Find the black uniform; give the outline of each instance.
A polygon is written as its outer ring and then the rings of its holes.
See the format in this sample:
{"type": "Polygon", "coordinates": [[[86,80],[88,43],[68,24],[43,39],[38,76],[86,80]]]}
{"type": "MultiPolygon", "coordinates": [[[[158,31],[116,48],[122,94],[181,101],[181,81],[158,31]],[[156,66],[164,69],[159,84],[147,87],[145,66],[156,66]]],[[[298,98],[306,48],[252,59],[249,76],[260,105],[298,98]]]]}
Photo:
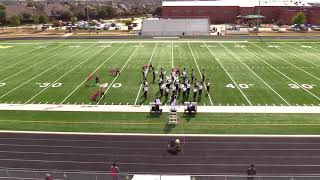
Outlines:
{"type": "Polygon", "coordinates": [[[204,83],[205,79],[205,73],[204,68],[201,75],[202,75],[202,80],[204,83]]]}
{"type": "Polygon", "coordinates": [[[152,69],[153,73],[152,71],[153,77],[153,82],[155,82],[156,75],[153,67],[152,69]]]}
{"type": "Polygon", "coordinates": [[[247,180],[254,180],[254,177],[252,176],[256,175],[256,171],[254,166],[252,165],[248,168],[247,172],[247,176],[248,174],[247,180]]]}
{"type": "Polygon", "coordinates": [[[194,80],[195,75],[192,69],[191,76],[191,82],[195,81],[194,80]]]}

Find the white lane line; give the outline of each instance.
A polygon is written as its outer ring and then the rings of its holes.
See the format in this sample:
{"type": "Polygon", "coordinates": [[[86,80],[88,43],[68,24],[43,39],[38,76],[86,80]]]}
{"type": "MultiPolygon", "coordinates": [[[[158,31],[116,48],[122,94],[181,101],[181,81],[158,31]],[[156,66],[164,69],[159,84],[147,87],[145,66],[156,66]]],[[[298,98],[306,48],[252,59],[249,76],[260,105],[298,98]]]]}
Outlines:
{"type": "MultiPolygon", "coordinates": [[[[270,52],[271,51],[268,51],[264,49],[266,51],[270,54],[276,57],[277,57],[283,61],[300,70],[309,75],[318,80],[320,80],[320,78],[317,77],[301,68],[289,62],[280,56],[270,52]]],[[[290,53],[286,51],[278,48],[278,49],[283,51],[284,52],[290,53]]],[[[289,54],[291,54],[299,58],[299,57],[291,53],[289,54]]]]}
{"type": "Polygon", "coordinates": [[[219,59],[215,56],[211,50],[207,45],[205,42],[202,42],[207,48],[213,57],[219,64],[226,73],[230,79],[234,84],[246,100],[249,104],[251,107],[252,105],[252,104],[245,94],[243,92],[236,82],[234,80],[230,74],[229,74],[225,68],[221,63],[219,59]]]}
{"type": "MultiPolygon", "coordinates": [[[[200,77],[202,76],[201,73],[201,71],[199,67],[195,56],[189,42],[188,43],[189,49],[193,58],[194,61],[197,67],[200,77]]],[[[213,106],[213,104],[210,94],[207,90],[205,83],[204,81],[203,84],[207,92],[211,105],[213,106]]]]}
{"type": "Polygon", "coordinates": [[[51,51],[53,51],[57,49],[59,49],[57,48],[64,46],[62,45],[64,44],[60,45],[54,48],[47,51],[42,51],[44,52],[35,55],[31,57],[27,58],[23,60],[13,64],[2,69],[0,69],[0,72],[9,68],[14,67],[14,66],[22,63],[26,61],[28,61],[28,60],[41,55],[45,53],[47,53],[51,51]]]}
{"type": "MultiPolygon", "coordinates": [[[[247,164],[230,164],[220,163],[222,164],[215,163],[217,164],[209,163],[159,163],[147,163],[125,162],[121,162],[122,165],[150,166],[221,166],[225,167],[226,166],[235,167],[242,166],[240,167],[247,166],[249,165],[247,164]]],[[[59,160],[52,160],[32,159],[20,159],[16,158],[18,159],[0,159],[0,161],[5,161],[26,162],[32,162],[37,163],[35,162],[50,163],[61,163],[82,164],[103,164],[110,163],[112,162],[104,161],[84,161],[68,160],[70,161],[64,160],[65,161],[59,160]]],[[[320,164],[258,164],[257,162],[256,166],[261,167],[320,167],[320,164]]]]}
{"type": "Polygon", "coordinates": [[[112,86],[115,81],[116,81],[119,76],[120,72],[121,73],[128,63],[132,58],[138,50],[140,47],[142,43],[142,41],[136,48],[134,51],[127,60],[126,62],[121,69],[119,73],[110,84],[104,94],[99,100],[97,103],[98,104],[99,104],[101,100],[105,97],[106,94],[112,86]]]}
{"type": "MultiPolygon", "coordinates": [[[[54,135],[73,135],[80,136],[84,135],[91,136],[133,136],[140,137],[138,136],[149,137],[168,137],[168,134],[158,134],[138,133],[98,133],[78,132],[55,132],[35,131],[18,131],[0,130],[0,133],[21,134],[31,134],[40,135],[44,134],[45,135],[49,134],[54,135]]],[[[257,134],[253,135],[247,134],[170,134],[170,137],[179,137],[183,136],[190,137],[233,137],[240,138],[244,137],[245,138],[250,137],[258,139],[265,138],[288,138],[292,139],[301,138],[320,138],[320,135],[273,135],[257,134]]]]}
{"type": "Polygon", "coordinates": [[[89,56],[71,69],[59,78],[57,79],[48,86],[43,89],[35,95],[25,102],[25,104],[29,103],[29,102],[42,93],[51,87],[51,85],[55,84],[56,83],[60,80],[66,76],[71,72],[77,68],[82,64],[86,62],[90,59],[98,54],[103,50],[106,48],[100,48],[102,49],[98,50],[89,56]]]}
{"type": "MultiPolygon", "coordinates": [[[[300,57],[297,55],[293,53],[292,53],[280,48],[280,50],[281,50],[290,54],[291,54],[296,57],[300,59],[304,60],[304,61],[314,65],[320,67],[320,65],[314,63],[309,61],[304,58],[300,57]]],[[[320,56],[316,55],[315,55],[304,50],[297,48],[293,46],[291,46],[285,43],[282,43],[286,46],[302,52],[305,53],[306,53],[317,58],[320,56]]]]}
{"type": "MultiPolygon", "coordinates": [[[[311,92],[307,89],[302,86],[292,79],[290,78],[286,75],[280,71],[279,70],[268,63],[260,58],[261,61],[265,63],[265,64],[269,66],[276,71],[286,78],[292,82],[296,85],[298,86],[305,91],[317,99],[320,100],[320,98],[311,92]]],[[[251,44],[254,46],[259,48],[260,49],[264,50],[264,51],[269,53],[269,54],[273,55],[273,54],[266,50],[254,44],[251,44]]]]}
{"type": "MultiPolygon", "coordinates": [[[[277,95],[288,105],[291,106],[289,102],[286,100],[277,92],[266,82],[257,74],[251,69],[242,61],[239,58],[232,53],[235,58],[236,56],[236,59],[237,59],[244,65],[254,74],[267,86],[277,95]]],[[[260,59],[259,57],[252,53],[246,48],[241,48],[243,49],[255,56],[260,59]]],[[[230,53],[231,53],[231,51],[225,47],[230,53]]],[[[222,44],[221,45],[224,47],[222,44]]],[[[235,44],[237,44],[236,42],[235,44]]]]}
{"type": "MultiPolygon", "coordinates": [[[[103,65],[107,62],[117,53],[118,53],[121,48],[125,45],[127,44],[125,42],[122,46],[121,44],[121,47],[120,47],[110,56],[98,67],[88,76],[90,76],[97,72],[103,65]]],[[[86,82],[87,78],[79,84],[76,88],[61,101],[60,104],[62,104],[76,91],[86,82]]]]}
{"type": "Polygon", "coordinates": [[[172,47],[171,52],[172,66],[173,69],[174,67],[174,41],[172,41],[171,49],[172,47]]]}
{"type": "Polygon", "coordinates": [[[0,95],[0,99],[6,96],[12,92],[28,83],[33,80],[47,72],[52,69],[61,64],[65,62],[71,58],[77,55],[83,51],[86,50],[95,45],[96,44],[93,44],[87,47],[88,48],[83,49],[72,55],[63,61],[62,61],[58,63],[46,70],[40,73],[36,76],[35,76],[32,78],[31,78],[27,81],[21,84],[13,89],[6,93],[1,96],[0,95]]]}
{"type": "MultiPolygon", "coordinates": [[[[150,64],[154,56],[156,49],[158,43],[156,43],[151,56],[149,61],[148,64],[150,64]]],[[[142,83],[141,83],[138,93],[136,97],[134,105],[136,105],[141,91],[142,89],[142,83]]],[[[147,71],[149,71],[149,65],[147,68],[147,71]]]]}
{"type": "MultiPolygon", "coordinates": [[[[264,156],[258,155],[246,155],[248,156],[242,155],[184,155],[174,156],[158,155],[154,155],[134,154],[119,154],[116,156],[121,157],[130,157],[159,158],[250,158],[254,157],[265,158],[275,158],[280,159],[278,158],[299,159],[319,159],[320,157],[320,156],[314,155],[306,156],[308,155],[304,155],[294,156],[296,155],[290,156],[277,155],[273,156],[269,155],[264,156]]],[[[114,154],[91,153],[79,153],[65,152],[67,153],[61,152],[52,152],[32,151],[0,151],[0,153],[21,154],[35,154],[35,155],[39,154],[44,155],[66,155],[87,156],[106,156],[104,157],[114,156],[114,154]]]]}
{"type": "Polygon", "coordinates": [[[34,64],[33,64],[30,66],[22,70],[17,72],[18,73],[14,73],[13,75],[7,77],[7,78],[0,80],[0,82],[6,81],[7,80],[22,73],[23,72],[33,67],[34,66],[39,64],[49,59],[51,59],[57,56],[59,53],[56,53],[56,54],[45,59],[34,64]]]}

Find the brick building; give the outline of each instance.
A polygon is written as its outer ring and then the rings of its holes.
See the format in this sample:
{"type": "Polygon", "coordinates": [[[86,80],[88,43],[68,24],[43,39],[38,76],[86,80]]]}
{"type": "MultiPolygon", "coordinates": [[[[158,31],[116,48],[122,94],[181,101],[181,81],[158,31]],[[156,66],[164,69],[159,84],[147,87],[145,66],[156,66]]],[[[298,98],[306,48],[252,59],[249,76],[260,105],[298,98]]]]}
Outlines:
{"type": "Polygon", "coordinates": [[[259,0],[218,0],[216,1],[163,1],[162,6],[162,14],[163,18],[185,18],[208,17],[210,18],[211,23],[215,24],[228,23],[234,23],[238,20],[237,16],[242,15],[246,15],[257,14],[260,8],[260,14],[266,17],[261,22],[268,23],[277,22],[275,21],[282,20],[286,24],[291,24],[292,17],[299,12],[304,12],[307,18],[307,23],[314,24],[320,24],[320,1],[312,0],[315,2],[310,2],[307,0],[261,0],[259,3],[259,0]]]}

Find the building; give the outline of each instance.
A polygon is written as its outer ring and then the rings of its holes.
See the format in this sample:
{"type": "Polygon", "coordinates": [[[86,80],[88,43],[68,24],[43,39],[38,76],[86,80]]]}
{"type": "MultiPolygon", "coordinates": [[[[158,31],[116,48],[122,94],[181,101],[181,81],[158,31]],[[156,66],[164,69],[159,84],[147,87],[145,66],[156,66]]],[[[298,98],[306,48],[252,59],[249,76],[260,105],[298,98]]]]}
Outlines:
{"type": "Polygon", "coordinates": [[[213,24],[230,23],[234,23],[238,20],[237,16],[242,15],[242,16],[256,14],[260,14],[266,17],[261,20],[265,23],[270,23],[275,22],[279,20],[286,24],[291,24],[292,18],[296,13],[300,12],[304,12],[307,17],[307,23],[314,24],[320,24],[320,0],[313,0],[313,2],[306,0],[218,0],[216,1],[163,1],[162,6],[162,14],[163,18],[191,18],[208,17],[213,24]]]}

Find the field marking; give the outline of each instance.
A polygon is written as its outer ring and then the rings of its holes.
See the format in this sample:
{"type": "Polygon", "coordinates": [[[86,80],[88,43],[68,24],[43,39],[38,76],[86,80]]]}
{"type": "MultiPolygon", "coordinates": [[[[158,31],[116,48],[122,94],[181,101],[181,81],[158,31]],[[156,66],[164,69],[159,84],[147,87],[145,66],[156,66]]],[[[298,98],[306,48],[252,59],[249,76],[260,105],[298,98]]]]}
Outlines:
{"type": "Polygon", "coordinates": [[[174,41],[172,41],[171,50],[171,54],[172,64],[172,68],[174,68],[174,41]]]}
{"type": "MultiPolygon", "coordinates": [[[[124,43],[124,45],[123,43],[121,47],[120,47],[110,56],[98,67],[88,76],[92,76],[95,73],[107,62],[121,49],[125,44],[126,46],[126,43],[124,43]]],[[[60,102],[60,104],[62,104],[76,91],[87,81],[87,78],[79,84],[75,89],[60,102]]],[[[109,45],[112,44],[111,42],[109,45]]],[[[104,47],[103,49],[105,49],[104,47]]]]}
{"type": "MultiPolygon", "coordinates": [[[[193,58],[194,61],[197,67],[200,77],[202,76],[201,71],[199,67],[195,56],[189,42],[188,43],[189,49],[193,58]]],[[[213,103],[209,92],[208,91],[206,87],[205,82],[203,82],[204,88],[206,89],[211,105],[212,107],[213,105],[213,103]]]]}
{"type": "MultiPolygon", "coordinates": [[[[244,65],[253,73],[267,86],[277,95],[288,105],[291,106],[289,102],[286,100],[276,91],[266,82],[257,74],[249,67],[242,61],[239,59],[240,58],[236,56],[232,53],[234,57],[235,57],[244,65]]],[[[252,54],[248,49],[244,48],[241,49],[243,49],[252,54]]],[[[231,53],[231,51],[229,50],[221,44],[221,45],[231,53]]],[[[255,56],[258,58],[259,58],[259,57],[253,54],[255,56]]]]}
{"type": "MultiPolygon", "coordinates": [[[[20,56],[21,56],[34,52],[39,50],[40,49],[35,49],[30,51],[29,51],[25,53],[15,56],[11,58],[6,59],[0,62],[2,63],[16,58],[20,56]]],[[[27,48],[23,47],[22,49],[19,49],[15,51],[11,52],[7,54],[6,55],[14,53],[20,51],[27,48]]],[[[56,43],[51,43],[54,44],[56,43]]]]}
{"type": "MultiPolygon", "coordinates": [[[[279,73],[283,76],[285,77],[292,82],[298,86],[302,89],[304,90],[311,95],[317,99],[320,100],[320,98],[319,97],[315,95],[311,92],[305,88],[303,87],[292,79],[290,78],[286,75],[271,65],[265,61],[260,58],[261,61],[265,63],[265,64],[269,66],[273,69],[279,73]]],[[[252,44],[254,46],[259,48],[260,49],[264,50],[264,51],[269,53],[269,54],[273,55],[273,54],[266,50],[256,45],[252,44]]]]}
{"type": "MultiPolygon", "coordinates": [[[[297,48],[293,46],[291,46],[287,44],[283,43],[284,45],[297,50],[308,54],[317,58],[320,56],[318,56],[313,54],[301,49],[297,48]]],[[[293,53],[287,52],[289,53],[307,62],[316,66],[320,67],[320,65],[316,64],[305,59],[301,57],[298,57],[298,55],[296,55],[293,53]]],[[[283,50],[282,48],[281,50],[283,50]]],[[[288,51],[284,51],[286,52],[288,51]]]]}
{"type": "Polygon", "coordinates": [[[50,52],[51,51],[55,50],[63,46],[63,44],[61,45],[56,47],[52,49],[47,50],[49,51],[44,51],[40,53],[30,57],[26,59],[13,64],[2,69],[0,69],[0,72],[9,68],[14,67],[14,66],[22,63],[28,60],[43,54],[46,53],[50,52]]]}
{"type": "MultiPolygon", "coordinates": [[[[148,163],[128,162],[121,162],[122,165],[133,165],[154,166],[203,166],[228,167],[246,167],[249,165],[247,164],[239,164],[211,163],[185,163],[181,164],[177,163],[148,163]]],[[[104,164],[102,165],[108,164],[113,162],[109,161],[90,161],[62,160],[54,160],[34,159],[21,159],[17,158],[15,159],[11,159],[7,158],[9,159],[0,159],[0,161],[4,161],[25,162],[32,162],[37,163],[35,162],[48,163],[61,163],[82,164],[104,164]]],[[[254,165],[261,167],[320,167],[320,164],[277,164],[259,164],[259,163],[254,165]]],[[[144,149],[156,149],[164,149],[162,148],[144,148],[144,149]]],[[[132,149],[133,150],[137,148],[134,148],[126,148],[128,149],[132,149]]],[[[264,150],[262,149],[252,149],[255,150],[264,150]]],[[[202,150],[200,149],[191,149],[194,150],[202,150]]],[[[242,149],[245,150],[252,150],[250,149],[242,149]]],[[[139,150],[143,148],[139,148],[138,147],[139,150]]],[[[218,149],[221,150],[225,150],[223,149],[218,149]]],[[[244,176],[242,177],[246,177],[248,176],[244,176]]],[[[229,149],[224,149],[227,150],[229,149]]],[[[236,150],[238,149],[233,149],[236,150]]]]}
{"type": "MultiPolygon", "coordinates": [[[[141,91],[142,89],[142,83],[141,83],[138,93],[136,97],[134,105],[136,105],[141,91]]],[[[149,61],[148,64],[150,64],[154,56],[156,48],[158,43],[156,43],[151,56],[149,61]]],[[[146,71],[149,71],[149,66],[148,66],[146,71]]]]}
{"type": "MultiPolygon", "coordinates": [[[[84,124],[91,125],[89,124],[96,125],[102,124],[105,125],[164,125],[167,123],[165,122],[158,122],[160,123],[154,122],[127,122],[113,122],[107,121],[109,122],[89,121],[48,121],[24,120],[6,120],[0,119],[0,122],[4,122],[23,123],[34,123],[39,124],[43,123],[48,124],[84,124]]],[[[274,123],[267,124],[265,123],[261,124],[243,123],[239,123],[235,124],[231,123],[220,124],[208,123],[195,123],[183,122],[179,122],[179,125],[183,125],[202,126],[320,126],[320,124],[296,124],[274,123]]]]}
{"type": "Polygon", "coordinates": [[[65,59],[65,60],[58,63],[46,70],[40,73],[36,76],[35,76],[27,81],[21,84],[13,89],[6,93],[1,96],[0,95],[0,99],[4,97],[17,89],[28,83],[38,77],[42,75],[55,67],[65,62],[69,59],[76,55],[77,55],[83,51],[86,50],[95,45],[96,44],[93,44],[89,46],[88,47],[81,50],[65,59]]]}
{"type": "MultiPolygon", "coordinates": [[[[66,76],[71,72],[77,68],[82,64],[86,62],[93,57],[94,57],[98,54],[103,50],[106,48],[100,48],[102,49],[98,50],[84,59],[83,61],[75,66],[70,70],[63,75],[59,78],[57,79],[53,82],[50,84],[52,85],[56,83],[60,80],[66,76]]],[[[43,89],[35,95],[25,102],[25,104],[29,103],[29,102],[42,93],[51,87],[52,86],[49,86],[43,89]]]]}
{"type": "Polygon", "coordinates": [[[41,63],[47,60],[57,56],[59,53],[56,53],[56,54],[45,59],[34,64],[33,64],[30,66],[22,70],[17,72],[18,73],[14,73],[13,75],[7,77],[7,78],[0,80],[0,82],[6,81],[7,80],[15,76],[16,76],[32,67],[41,63]]]}
{"type": "Polygon", "coordinates": [[[136,46],[136,48],[133,52],[129,57],[126,62],[121,69],[119,73],[113,80],[110,84],[108,88],[106,90],[104,94],[99,100],[97,103],[98,104],[99,104],[101,100],[105,97],[106,94],[112,86],[115,81],[116,81],[119,76],[120,72],[121,73],[128,63],[132,58],[138,50],[140,47],[142,43],[142,41],[137,48],[136,46]]]}
{"type": "Polygon", "coordinates": [[[252,105],[252,103],[251,102],[243,92],[238,85],[234,80],[230,74],[229,74],[225,68],[221,63],[217,57],[215,56],[211,50],[204,41],[202,43],[205,45],[211,54],[212,56],[219,64],[229,77],[230,79],[234,84],[246,100],[249,104],[251,107],[252,105]]]}

